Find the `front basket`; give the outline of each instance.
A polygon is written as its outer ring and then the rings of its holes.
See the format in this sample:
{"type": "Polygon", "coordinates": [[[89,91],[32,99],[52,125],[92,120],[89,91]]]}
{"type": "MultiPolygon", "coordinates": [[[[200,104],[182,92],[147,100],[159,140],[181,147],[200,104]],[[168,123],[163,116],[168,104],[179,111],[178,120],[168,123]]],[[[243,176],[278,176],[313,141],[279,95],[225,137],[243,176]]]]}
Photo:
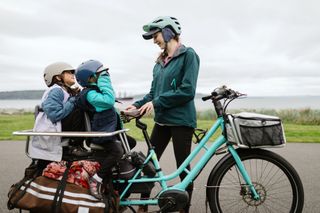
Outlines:
{"type": "Polygon", "coordinates": [[[226,125],[227,138],[230,143],[235,143],[241,147],[251,148],[266,147],[273,147],[282,146],[286,143],[284,131],[282,123],[280,118],[273,116],[266,115],[254,113],[243,112],[238,114],[232,114],[228,115],[228,121],[226,125]]]}

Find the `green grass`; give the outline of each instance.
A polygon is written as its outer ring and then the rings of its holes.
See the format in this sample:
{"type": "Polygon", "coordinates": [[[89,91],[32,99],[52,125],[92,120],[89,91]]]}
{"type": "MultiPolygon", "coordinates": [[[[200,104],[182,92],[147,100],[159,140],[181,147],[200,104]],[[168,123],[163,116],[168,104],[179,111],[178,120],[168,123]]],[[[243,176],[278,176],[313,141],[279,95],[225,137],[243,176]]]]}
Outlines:
{"type": "Polygon", "coordinates": [[[285,123],[284,125],[286,138],[288,142],[315,142],[320,143],[320,126],[318,125],[307,125],[291,124],[287,124],[285,123]]]}
{"type": "MultiPolygon", "coordinates": [[[[277,116],[281,118],[284,123],[296,124],[309,125],[320,125],[320,110],[316,109],[304,108],[306,109],[283,109],[279,110],[267,109],[260,109],[256,110],[252,109],[230,110],[227,112],[231,114],[238,113],[244,111],[248,112],[252,112],[269,115],[277,116]]],[[[203,120],[208,120],[214,118],[215,120],[216,116],[215,111],[211,110],[204,110],[206,111],[201,111],[197,113],[197,115],[198,119],[203,120]]]]}
{"type": "MultiPolygon", "coordinates": [[[[34,122],[34,118],[32,113],[25,113],[27,114],[15,115],[0,115],[0,140],[25,140],[26,137],[20,136],[13,136],[12,133],[14,131],[28,129],[32,129],[34,122]]],[[[284,123],[286,138],[288,142],[315,142],[320,143],[320,125],[316,124],[309,125],[301,124],[297,124],[292,122],[288,122],[284,117],[284,123]]],[[[144,140],[143,136],[141,132],[135,125],[134,119],[129,123],[125,124],[125,128],[131,129],[128,134],[134,137],[139,141],[144,140]]],[[[212,123],[212,120],[202,118],[198,120],[198,128],[205,129],[209,129],[212,123]]],[[[148,131],[150,135],[154,123],[152,117],[147,117],[140,120],[144,122],[148,125],[148,131]]],[[[312,120],[317,120],[316,118],[312,120]]],[[[219,133],[215,134],[218,135],[219,133]]]]}
{"type": "Polygon", "coordinates": [[[34,124],[34,117],[33,113],[27,113],[25,114],[3,115],[0,115],[0,140],[23,140],[27,137],[21,136],[13,136],[12,133],[14,131],[28,129],[32,129],[34,124]]]}

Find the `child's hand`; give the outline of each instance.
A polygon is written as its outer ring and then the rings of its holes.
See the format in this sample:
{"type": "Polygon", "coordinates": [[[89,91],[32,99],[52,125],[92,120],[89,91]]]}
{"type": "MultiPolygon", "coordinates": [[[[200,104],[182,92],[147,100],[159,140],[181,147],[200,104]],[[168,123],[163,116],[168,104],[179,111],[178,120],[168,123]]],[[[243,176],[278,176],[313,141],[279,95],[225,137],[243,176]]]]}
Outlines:
{"type": "Polygon", "coordinates": [[[109,70],[104,70],[100,72],[96,72],[97,77],[99,77],[103,75],[111,76],[110,75],[108,71],[109,70]]]}

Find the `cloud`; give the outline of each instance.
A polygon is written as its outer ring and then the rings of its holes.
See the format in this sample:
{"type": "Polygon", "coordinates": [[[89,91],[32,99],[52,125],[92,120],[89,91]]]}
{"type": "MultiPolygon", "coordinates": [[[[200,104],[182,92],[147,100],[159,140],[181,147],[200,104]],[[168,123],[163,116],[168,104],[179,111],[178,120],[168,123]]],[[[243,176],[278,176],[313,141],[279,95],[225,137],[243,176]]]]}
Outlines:
{"type": "Polygon", "coordinates": [[[44,89],[42,73],[45,66],[55,61],[65,61],[75,66],[88,59],[98,59],[109,66],[114,86],[117,91],[130,91],[134,94],[148,92],[152,78],[152,68],[159,51],[156,45],[142,39],[142,25],[159,15],[172,15],[178,18],[182,25],[182,42],[196,50],[201,60],[201,67],[198,80],[198,92],[206,93],[223,84],[227,84],[247,93],[257,95],[319,95],[320,87],[318,83],[320,63],[320,14],[317,9],[320,3],[314,0],[304,1],[294,0],[274,1],[252,1],[248,0],[238,1],[233,0],[221,1],[206,0],[202,1],[172,1],[166,0],[159,2],[145,0],[137,1],[112,1],[88,0],[53,1],[47,0],[33,1],[2,0],[0,4],[0,70],[0,90],[35,89],[44,89]]]}

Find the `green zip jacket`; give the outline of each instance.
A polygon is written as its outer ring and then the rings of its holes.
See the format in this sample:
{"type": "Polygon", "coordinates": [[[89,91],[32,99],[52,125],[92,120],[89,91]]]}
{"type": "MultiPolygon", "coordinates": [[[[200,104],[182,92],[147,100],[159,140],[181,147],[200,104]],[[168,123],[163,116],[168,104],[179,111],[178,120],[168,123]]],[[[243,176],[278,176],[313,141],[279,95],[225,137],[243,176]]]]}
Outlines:
{"type": "Polygon", "coordinates": [[[161,61],[157,61],[153,70],[153,79],[150,91],[147,95],[144,96],[142,100],[136,101],[133,105],[139,108],[147,102],[152,101],[153,103],[155,114],[154,121],[161,125],[186,126],[196,128],[196,111],[194,101],[200,61],[198,56],[192,48],[181,45],[176,51],[170,61],[166,64],[161,61]]]}

